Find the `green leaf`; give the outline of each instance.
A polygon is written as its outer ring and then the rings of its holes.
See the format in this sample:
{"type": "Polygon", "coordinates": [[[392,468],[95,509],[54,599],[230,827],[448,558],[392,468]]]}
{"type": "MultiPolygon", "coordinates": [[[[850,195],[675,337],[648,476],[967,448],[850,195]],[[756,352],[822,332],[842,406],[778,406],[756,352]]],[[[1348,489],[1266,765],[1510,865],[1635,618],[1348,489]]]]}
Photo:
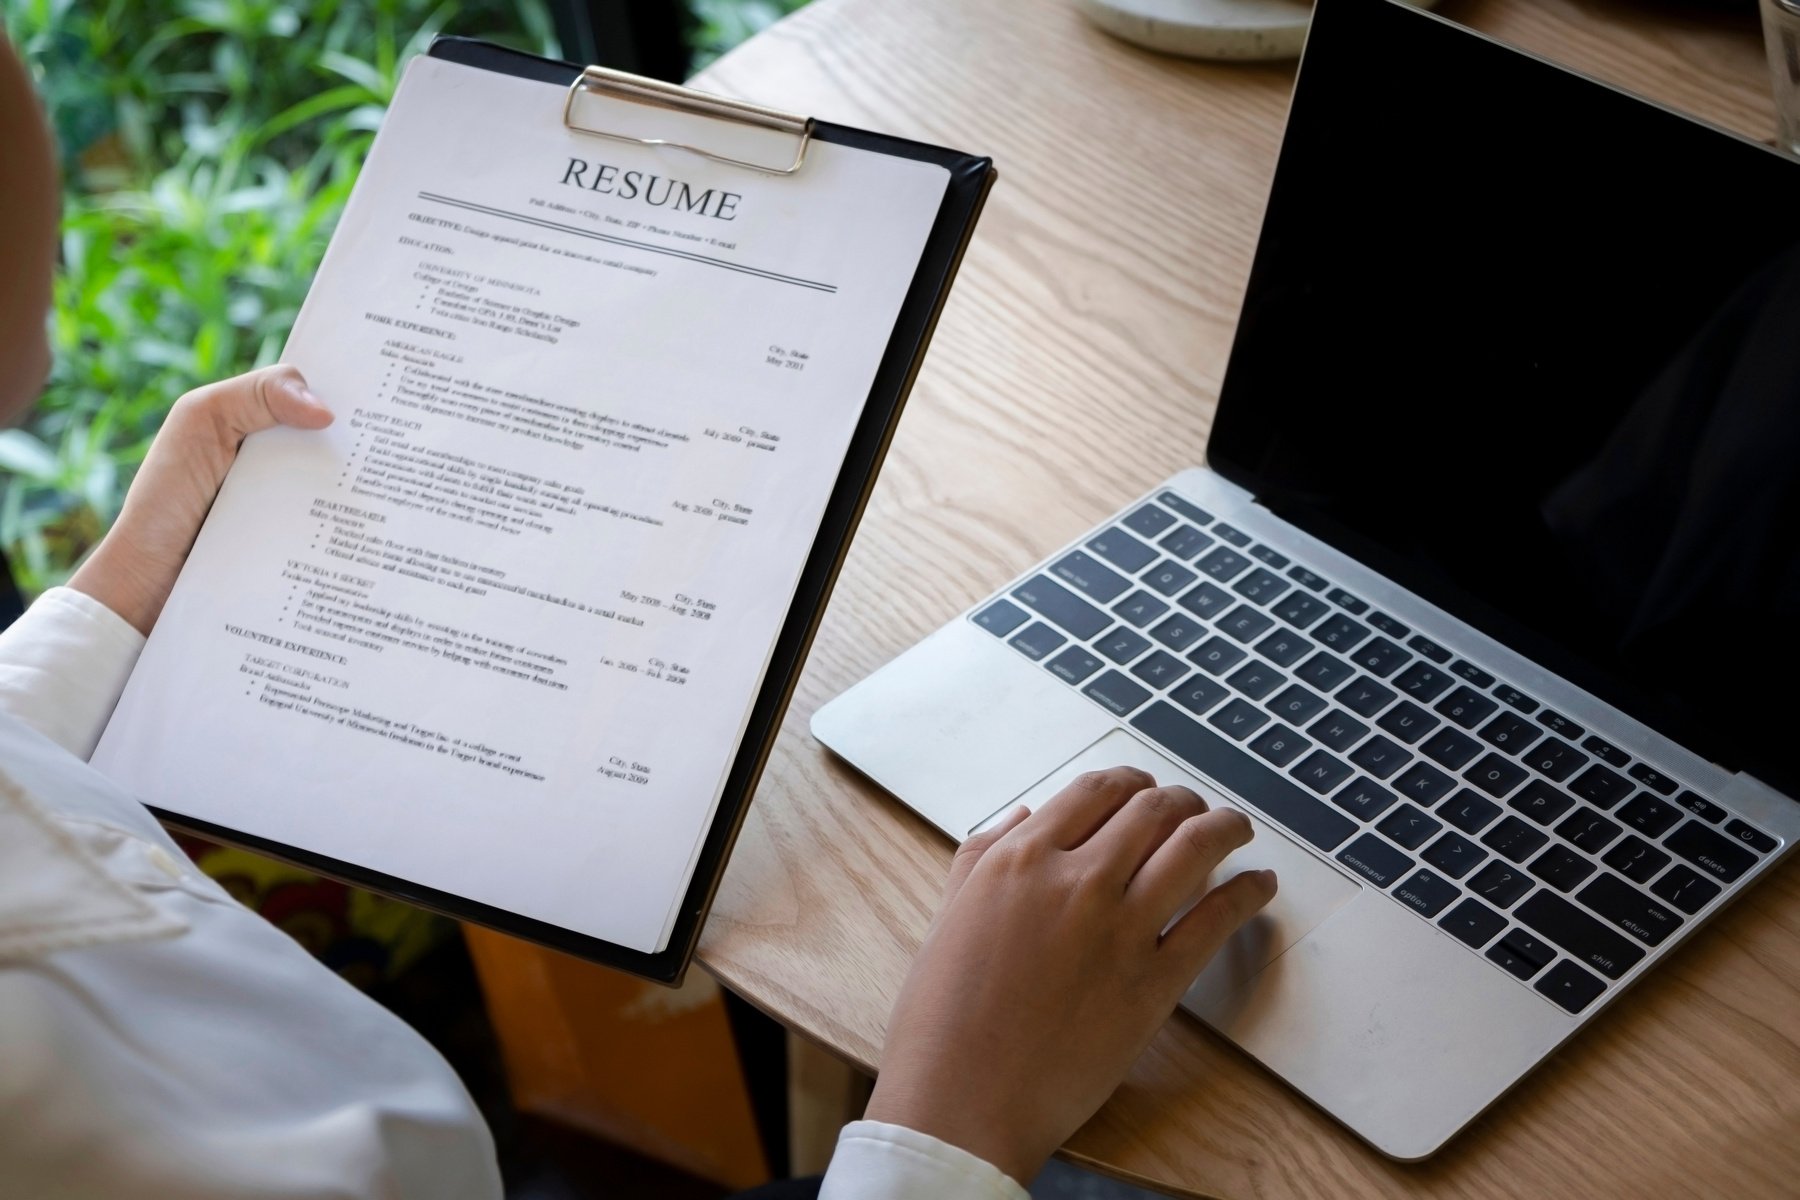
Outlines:
{"type": "Polygon", "coordinates": [[[50,479],[57,475],[59,466],[55,453],[34,435],[22,429],[0,430],[0,470],[40,479],[50,479]]]}

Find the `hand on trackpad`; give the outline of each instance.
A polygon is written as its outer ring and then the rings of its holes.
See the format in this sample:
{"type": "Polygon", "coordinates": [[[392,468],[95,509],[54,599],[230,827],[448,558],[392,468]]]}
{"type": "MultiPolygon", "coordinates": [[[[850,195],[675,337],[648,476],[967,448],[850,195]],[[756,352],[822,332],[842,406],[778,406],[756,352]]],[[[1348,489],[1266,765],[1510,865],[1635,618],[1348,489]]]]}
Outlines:
{"type": "MultiPolygon", "coordinates": [[[[1190,1004],[1223,998],[1243,984],[1359,893],[1360,885],[1319,860],[1279,830],[1244,809],[1256,831],[1255,839],[1223,860],[1213,877],[1217,883],[1245,870],[1264,868],[1275,870],[1280,890],[1265,908],[1229,940],[1197,980],[1188,998],[1190,1004]]],[[[973,834],[992,825],[1021,803],[1034,810],[1082,773],[1126,764],[1147,771],[1160,783],[1190,786],[1212,806],[1235,806],[1229,798],[1185,768],[1122,730],[1113,730],[1077,754],[969,832],[973,834]]]]}

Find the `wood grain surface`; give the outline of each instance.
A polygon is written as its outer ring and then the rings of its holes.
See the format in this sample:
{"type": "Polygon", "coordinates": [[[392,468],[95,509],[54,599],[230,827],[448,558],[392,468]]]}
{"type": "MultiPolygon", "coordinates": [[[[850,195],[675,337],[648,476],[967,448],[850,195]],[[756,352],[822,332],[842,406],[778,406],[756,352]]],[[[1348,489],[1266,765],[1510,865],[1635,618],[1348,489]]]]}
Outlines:
{"type": "MultiPolygon", "coordinates": [[[[887,1010],[932,912],[952,845],[824,750],[806,731],[813,709],[1149,485],[1201,459],[1288,100],[1292,66],[1211,65],[1161,58],[1112,40],[1086,24],[1065,0],[821,0],[708,70],[700,86],[994,157],[1002,171],[837,589],[700,947],[701,963],[718,978],[803,1035],[867,1069],[879,1063],[887,1010]]],[[[1800,861],[1788,862],[1431,1160],[1410,1166],[1386,1161],[1194,1020],[1177,1014],[1108,1104],[1066,1146],[1069,1158],[1170,1191],[1211,1196],[1793,1196],[1800,1193],[1800,861]]],[[[1445,0],[1443,14],[1587,73],[1761,139],[1773,125],[1756,18],[1714,18],[1650,0],[1445,0]]],[[[1799,219],[1747,209],[1745,220],[1799,219]]]]}

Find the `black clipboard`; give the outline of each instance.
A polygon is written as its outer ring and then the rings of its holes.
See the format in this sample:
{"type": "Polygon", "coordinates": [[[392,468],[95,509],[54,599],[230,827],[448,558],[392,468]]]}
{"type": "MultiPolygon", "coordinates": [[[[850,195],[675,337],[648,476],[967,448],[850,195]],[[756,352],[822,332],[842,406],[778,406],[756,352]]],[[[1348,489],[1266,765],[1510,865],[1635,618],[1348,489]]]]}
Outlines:
{"type": "Polygon", "coordinates": [[[989,190],[997,176],[991,159],[790,114],[611,71],[558,61],[467,38],[440,36],[427,54],[459,64],[569,88],[565,122],[579,90],[604,90],[652,105],[783,129],[796,137],[797,152],[789,166],[747,164],[686,144],[680,149],[775,175],[802,170],[809,139],[941,165],[950,173],[947,188],[884,353],[790,605],[665,950],[652,955],[351,863],[154,808],[163,823],[215,841],[237,845],[358,887],[389,895],[453,918],[490,928],[671,986],[682,981],[823,612],[989,190]]]}

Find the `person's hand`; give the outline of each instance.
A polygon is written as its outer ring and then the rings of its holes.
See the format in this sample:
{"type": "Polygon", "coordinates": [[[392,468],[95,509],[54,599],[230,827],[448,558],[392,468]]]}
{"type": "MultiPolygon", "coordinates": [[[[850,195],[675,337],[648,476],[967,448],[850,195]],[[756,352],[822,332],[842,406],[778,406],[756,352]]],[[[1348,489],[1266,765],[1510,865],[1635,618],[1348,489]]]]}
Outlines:
{"type": "Polygon", "coordinates": [[[179,398],[158,433],[129,490],[117,522],[71,579],[69,585],[94,597],[146,635],[155,622],[245,436],[278,425],[317,430],[331,423],[333,415],[307,387],[298,369],[279,364],[197,389],[179,398]]]}
{"type": "Polygon", "coordinates": [[[894,1006],[868,1118],[913,1128],[978,1155],[1025,1185],[1053,1151],[1105,1102],[1207,961],[1276,891],[1273,871],[1244,872],[1206,891],[1210,875],[1224,857],[1253,836],[1248,818],[1228,807],[1213,811],[1187,787],[1159,788],[1145,772],[1124,767],[1082,776],[1031,814],[1021,806],[996,828],[965,841],[952,862],[945,898],[894,1006]],[[1171,926],[1170,921],[1198,896],[1198,903],[1171,926]]]}

